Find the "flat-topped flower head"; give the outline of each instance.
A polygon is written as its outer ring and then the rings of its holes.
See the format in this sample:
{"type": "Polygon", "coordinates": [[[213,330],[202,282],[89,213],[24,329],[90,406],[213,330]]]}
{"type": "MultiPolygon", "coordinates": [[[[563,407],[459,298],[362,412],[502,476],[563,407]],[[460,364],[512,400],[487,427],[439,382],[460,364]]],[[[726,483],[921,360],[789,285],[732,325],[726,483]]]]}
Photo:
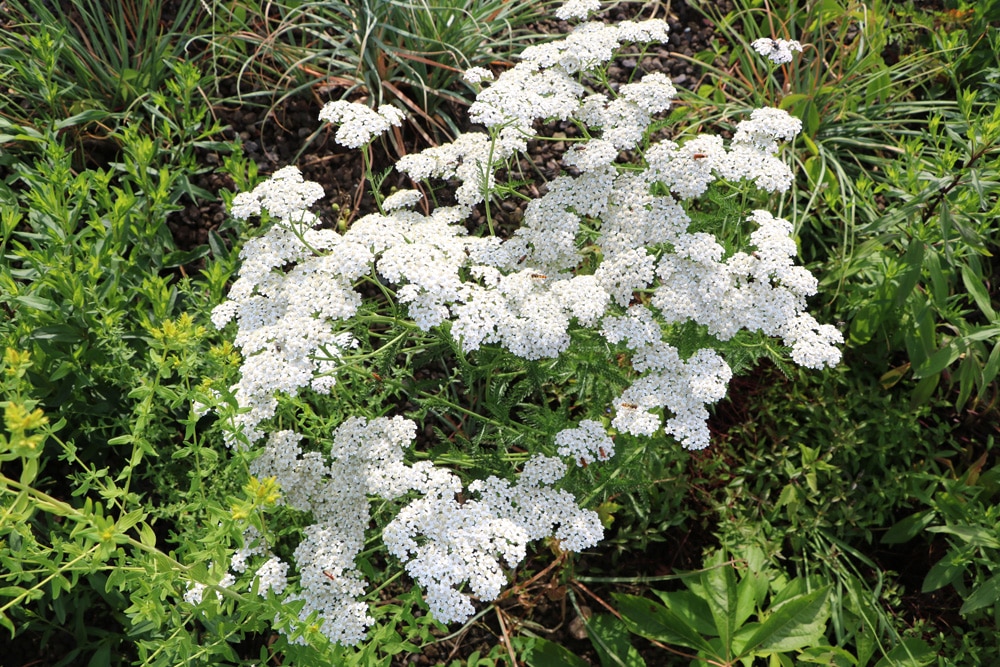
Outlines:
{"type": "Polygon", "coordinates": [[[463,78],[468,82],[475,85],[485,81],[494,81],[494,74],[488,69],[476,66],[469,69],[464,72],[463,78]]]}
{"type": "Polygon", "coordinates": [[[803,49],[801,43],[795,40],[791,40],[764,38],[759,38],[751,43],[752,48],[775,64],[785,64],[791,62],[793,57],[791,52],[802,52],[803,49]]]}
{"type": "Polygon", "coordinates": [[[555,13],[556,18],[563,20],[577,19],[586,20],[591,13],[599,10],[600,6],[600,0],[570,0],[562,5],[555,13]]]}
{"type": "Polygon", "coordinates": [[[324,190],[318,183],[306,181],[296,166],[289,166],[276,171],[271,178],[255,187],[251,192],[238,194],[234,197],[230,213],[236,218],[245,219],[260,214],[263,210],[277,218],[286,218],[295,217],[302,221],[307,208],[324,196],[324,190]]]}
{"type": "Polygon", "coordinates": [[[370,143],[373,139],[387,131],[393,126],[400,127],[405,119],[405,115],[398,108],[388,105],[383,105],[374,110],[363,104],[340,100],[326,103],[320,112],[318,119],[341,125],[335,136],[336,143],[349,148],[357,148],[370,143]]]}

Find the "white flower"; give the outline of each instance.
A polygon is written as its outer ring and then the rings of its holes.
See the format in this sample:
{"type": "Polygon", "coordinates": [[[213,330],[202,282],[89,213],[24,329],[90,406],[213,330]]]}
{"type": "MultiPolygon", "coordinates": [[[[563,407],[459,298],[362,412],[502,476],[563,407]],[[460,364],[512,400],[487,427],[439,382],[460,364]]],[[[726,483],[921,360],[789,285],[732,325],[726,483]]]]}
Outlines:
{"type": "Polygon", "coordinates": [[[300,221],[308,208],[325,194],[323,188],[317,183],[304,180],[299,170],[293,166],[288,166],[277,171],[266,181],[256,186],[252,192],[238,194],[234,197],[231,212],[234,217],[244,219],[254,215],[259,215],[263,209],[274,217],[287,219],[293,217],[300,221]]]}
{"type": "Polygon", "coordinates": [[[563,20],[576,19],[586,20],[590,13],[600,10],[600,0],[569,0],[562,5],[555,13],[556,18],[563,20]]]}
{"type": "Polygon", "coordinates": [[[751,114],[751,119],[739,122],[733,137],[733,145],[749,145],[767,153],[773,153],[777,152],[779,140],[790,141],[802,130],[802,122],[781,109],[764,107],[754,110],[751,114]]]}
{"type": "Polygon", "coordinates": [[[389,130],[391,126],[401,126],[406,117],[398,108],[388,105],[382,105],[376,111],[361,103],[352,103],[342,100],[329,102],[321,109],[318,119],[341,125],[335,136],[335,142],[349,148],[356,148],[368,144],[376,137],[389,130]]]}
{"type": "Polygon", "coordinates": [[[258,594],[264,598],[269,590],[279,595],[284,591],[287,585],[287,581],[286,577],[287,573],[288,565],[276,557],[272,557],[258,569],[255,576],[259,581],[258,594]]]}
{"type": "Polygon", "coordinates": [[[667,76],[659,71],[645,75],[639,82],[626,84],[619,89],[620,96],[630,101],[647,113],[654,114],[668,109],[677,92],[667,76]]]}
{"type": "Polygon", "coordinates": [[[803,48],[800,42],[793,40],[791,41],[782,39],[760,38],[751,43],[752,48],[756,50],[759,54],[767,58],[776,64],[784,64],[789,62],[793,59],[792,52],[802,52],[803,48]]]}
{"type": "Polygon", "coordinates": [[[584,172],[593,171],[613,163],[618,156],[619,152],[617,148],[609,142],[602,139],[592,139],[584,143],[576,144],[563,155],[563,163],[569,166],[573,166],[584,172]]]}
{"type": "Polygon", "coordinates": [[[193,582],[189,586],[183,597],[183,598],[188,604],[197,605],[201,603],[206,588],[205,584],[193,582]]]}
{"type": "Polygon", "coordinates": [[[577,428],[560,431],[555,437],[555,441],[559,455],[565,457],[571,457],[578,466],[586,466],[598,460],[603,461],[607,460],[614,455],[614,443],[601,424],[592,420],[582,420],[577,428]]]}
{"type": "Polygon", "coordinates": [[[669,26],[663,19],[650,19],[639,22],[627,21],[620,22],[616,27],[620,42],[627,42],[648,43],[652,42],[665,43],[669,42],[669,26]]]}
{"type": "Polygon", "coordinates": [[[494,74],[488,69],[481,67],[472,67],[464,72],[464,79],[468,82],[475,85],[480,83],[483,81],[494,81],[494,74]]]}
{"type": "Polygon", "coordinates": [[[382,204],[382,208],[387,212],[404,208],[411,208],[420,201],[423,197],[422,193],[416,190],[400,190],[385,198],[382,204]]]}

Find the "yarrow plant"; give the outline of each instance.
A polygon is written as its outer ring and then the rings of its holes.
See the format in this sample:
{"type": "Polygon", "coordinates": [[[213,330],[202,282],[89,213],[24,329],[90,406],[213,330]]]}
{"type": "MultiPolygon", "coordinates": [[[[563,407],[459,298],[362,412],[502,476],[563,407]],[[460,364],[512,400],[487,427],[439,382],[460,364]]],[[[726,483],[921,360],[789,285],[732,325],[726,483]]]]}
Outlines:
{"type": "MultiPolygon", "coordinates": [[[[659,137],[657,120],[677,94],[667,76],[653,71],[616,89],[600,89],[608,67],[622,45],[667,40],[666,22],[651,20],[613,25],[584,22],[562,40],[526,49],[517,65],[493,79],[489,71],[469,71],[467,79],[484,86],[469,113],[487,132],[465,134],[450,143],[404,157],[395,167],[423,189],[445,180],[454,186],[454,203],[415,210],[425,199],[419,189],[397,191],[340,234],[308,210],[324,193],[291,166],[233,200],[234,217],[269,216],[272,226],[243,247],[241,273],[212,319],[220,329],[235,319],[235,344],[244,355],[240,380],[230,389],[239,410],[225,411],[231,445],[254,450],[250,471],[256,479],[273,479],[281,491],[280,504],[311,517],[289,562],[279,558],[258,524],[247,528],[243,547],[228,566],[238,582],[251,576],[261,594],[279,596],[331,640],[344,645],[359,644],[374,621],[364,597],[368,584],[357,563],[373,535],[421,589],[432,616],[446,624],[473,616],[475,600],[496,600],[531,542],[551,537],[569,553],[595,547],[604,536],[600,518],[560,485],[573,471],[607,465],[623,442],[663,434],[692,450],[709,446],[708,407],[724,397],[733,374],[726,351],[779,340],[802,367],[819,368],[839,363],[841,334],[806,313],[806,301],[818,282],[796,263],[791,224],[762,209],[747,208],[727,223],[739,232],[715,236],[723,220],[708,221],[692,206],[717,191],[738,191],[747,202],[787,190],[793,175],[779,155],[782,143],[793,140],[802,124],[780,109],[755,109],[728,141],[713,135],[659,137]],[[527,453],[512,458],[521,468],[464,482],[457,472],[417,453],[418,424],[405,416],[352,415],[325,435],[320,451],[276,417],[280,404],[333,392],[341,376],[363,364],[357,321],[385,307],[402,327],[448,336],[460,355],[474,356],[489,348],[531,364],[573,355],[581,337],[597,337],[613,362],[630,367],[631,383],[571,427],[536,436],[527,453]],[[549,122],[574,125],[579,135],[562,157],[567,170],[527,204],[519,227],[501,236],[491,220],[505,196],[527,197],[503,182],[509,166],[549,122]],[[395,507],[393,517],[373,532],[372,501],[395,507]],[[486,213],[488,227],[470,234],[468,223],[476,207],[486,213]]],[[[320,118],[339,125],[336,141],[360,149],[403,118],[397,110],[337,102],[325,106],[320,118]]],[[[556,16],[584,20],[599,3],[572,0],[556,16]]],[[[201,599],[200,582],[189,593],[189,602],[201,599]]]]}
{"type": "Polygon", "coordinates": [[[794,40],[777,39],[767,38],[760,38],[753,41],[751,45],[759,54],[767,58],[774,64],[783,64],[790,63],[793,58],[793,52],[802,52],[803,48],[801,42],[794,40]]]}

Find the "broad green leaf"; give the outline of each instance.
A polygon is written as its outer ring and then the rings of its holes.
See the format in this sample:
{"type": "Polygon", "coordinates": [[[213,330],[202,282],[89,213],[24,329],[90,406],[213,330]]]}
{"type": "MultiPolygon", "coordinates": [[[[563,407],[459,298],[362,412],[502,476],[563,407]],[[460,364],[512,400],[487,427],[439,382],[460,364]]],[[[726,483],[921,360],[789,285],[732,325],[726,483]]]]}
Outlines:
{"type": "Polygon", "coordinates": [[[144,545],[150,547],[155,547],[156,541],[156,537],[155,533],[149,524],[144,523],[140,529],[140,542],[144,545]]]}
{"type": "Polygon", "coordinates": [[[103,120],[111,116],[111,112],[101,109],[88,109],[81,112],[58,121],[54,125],[54,129],[61,130],[78,125],[82,125],[97,121],[103,120]]]}
{"type": "Polygon", "coordinates": [[[693,628],[702,635],[713,636],[717,633],[712,615],[707,603],[691,591],[685,590],[667,592],[655,590],[653,592],[661,599],[668,609],[679,617],[689,626],[693,628]]]}
{"type": "Polygon", "coordinates": [[[111,644],[112,638],[108,638],[105,642],[102,642],[99,648],[93,654],[86,667],[101,667],[112,664],[111,657],[111,644]]]}
{"type": "Polygon", "coordinates": [[[645,662],[639,653],[630,643],[630,635],[626,624],[611,614],[596,614],[586,621],[586,625],[589,638],[601,661],[602,667],[645,667],[645,662]]]}
{"type": "Polygon", "coordinates": [[[922,379],[915,386],[911,395],[910,408],[925,404],[933,393],[940,381],[940,374],[935,374],[922,379]]]}
{"type": "Polygon", "coordinates": [[[76,328],[66,325],[52,325],[34,329],[28,336],[29,339],[38,340],[47,340],[55,342],[64,342],[75,343],[84,340],[76,328]]]}
{"type": "Polygon", "coordinates": [[[851,321],[849,337],[852,345],[862,345],[868,342],[874,334],[882,318],[882,309],[877,303],[869,302],[863,306],[851,321]]]}
{"type": "Polygon", "coordinates": [[[738,628],[739,604],[735,568],[731,565],[724,565],[725,553],[719,550],[710,558],[705,561],[710,568],[702,574],[701,581],[707,603],[714,620],[718,635],[726,652],[728,660],[733,636],[738,628]]]}
{"type": "Polygon", "coordinates": [[[941,268],[940,254],[935,251],[928,253],[925,259],[925,265],[929,272],[931,279],[931,294],[933,298],[935,306],[940,310],[945,310],[947,307],[947,302],[950,296],[950,292],[947,280],[941,268]]]}
{"type": "Polygon", "coordinates": [[[796,656],[796,660],[800,663],[813,663],[831,667],[851,667],[859,664],[858,659],[849,652],[839,647],[831,646],[816,646],[807,648],[796,656]]]}
{"type": "Polygon", "coordinates": [[[915,638],[909,638],[904,640],[880,660],[875,667],[922,667],[935,661],[937,654],[923,640],[915,638]]]}
{"type": "Polygon", "coordinates": [[[774,651],[788,651],[816,644],[825,632],[829,612],[826,608],[826,600],[829,587],[828,586],[792,598],[766,616],[757,629],[747,640],[741,651],[741,655],[774,651]]]}
{"type": "Polygon", "coordinates": [[[687,624],[683,619],[659,603],[643,597],[617,593],[612,594],[617,604],[617,609],[632,632],[650,639],[687,647],[706,652],[714,656],[715,651],[696,629],[687,624]]]}
{"type": "Polygon", "coordinates": [[[169,253],[163,257],[163,268],[172,268],[190,264],[199,259],[203,258],[209,254],[209,245],[202,245],[188,251],[176,251],[169,253]]]}
{"type": "Polygon", "coordinates": [[[988,340],[1000,337],[1000,326],[988,326],[974,329],[963,336],[964,339],[970,341],[979,341],[988,340]]]}
{"type": "Polygon", "coordinates": [[[942,371],[953,363],[960,355],[962,351],[960,347],[953,341],[936,352],[924,363],[914,369],[914,377],[920,379],[937,375],[942,371]]]}
{"type": "Polygon", "coordinates": [[[586,662],[564,647],[557,643],[540,638],[535,638],[533,648],[523,656],[528,667],[589,667],[586,662]]]}
{"type": "Polygon", "coordinates": [[[56,305],[54,301],[35,295],[26,294],[17,296],[12,299],[24,306],[31,308],[48,312],[56,309],[56,305]]]}
{"type": "Polygon", "coordinates": [[[952,583],[961,578],[965,571],[967,564],[958,558],[953,558],[953,552],[949,552],[944,558],[931,567],[924,579],[921,590],[922,593],[932,592],[952,583]]]}
{"type": "Polygon", "coordinates": [[[974,590],[965,601],[960,610],[960,614],[967,614],[977,610],[994,604],[1000,601],[1000,574],[996,574],[974,590]]]}
{"type": "Polygon", "coordinates": [[[228,259],[230,253],[222,237],[214,230],[210,230],[208,234],[208,244],[214,257],[220,260],[224,260],[228,259]]]}
{"type": "Polygon", "coordinates": [[[901,520],[892,526],[882,537],[881,542],[885,544],[894,544],[907,542],[922,532],[933,522],[936,515],[933,510],[925,510],[911,515],[901,520]]]}

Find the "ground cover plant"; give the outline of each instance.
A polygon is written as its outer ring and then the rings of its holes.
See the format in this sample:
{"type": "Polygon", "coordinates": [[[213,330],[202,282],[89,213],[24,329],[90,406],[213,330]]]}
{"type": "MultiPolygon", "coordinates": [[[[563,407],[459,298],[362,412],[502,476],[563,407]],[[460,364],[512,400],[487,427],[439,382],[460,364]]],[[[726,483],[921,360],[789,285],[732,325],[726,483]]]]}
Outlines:
{"type": "MultiPolygon", "coordinates": [[[[990,25],[990,7],[960,7],[953,15],[848,3],[738,3],[712,16],[718,42],[694,60],[707,64],[703,85],[685,91],[647,64],[662,62],[667,23],[590,15],[601,3],[575,0],[558,10],[567,23],[523,51],[487,45],[485,67],[462,68],[474,129],[461,116],[446,119],[454,140],[392,160],[387,157],[431,140],[405,122],[447,113],[423,95],[376,99],[381,83],[341,82],[343,98],[323,105],[316,131],[355,153],[367,195],[349,210],[326,206],[324,187],[285,164],[266,177],[209,122],[211,87],[193,63],[182,63],[106,129],[114,151],[98,166],[80,160],[78,138],[95,116],[58,110],[3,125],[2,304],[4,438],[0,447],[0,619],[11,638],[12,664],[413,664],[485,665],[832,664],[987,664],[998,654],[995,424],[994,239],[995,112],[963,88],[989,79],[990,60],[969,25],[990,25]],[[229,182],[220,196],[229,218],[200,247],[178,246],[167,225],[186,203],[214,196],[194,183],[229,182]],[[943,57],[957,59],[956,78],[940,77],[943,57]],[[932,94],[955,101],[923,106],[932,94]],[[915,141],[919,121],[933,130],[915,141]]],[[[270,23],[233,3],[212,19],[248,30],[270,23]]],[[[389,22],[402,57],[417,50],[411,30],[389,22]]]]}

